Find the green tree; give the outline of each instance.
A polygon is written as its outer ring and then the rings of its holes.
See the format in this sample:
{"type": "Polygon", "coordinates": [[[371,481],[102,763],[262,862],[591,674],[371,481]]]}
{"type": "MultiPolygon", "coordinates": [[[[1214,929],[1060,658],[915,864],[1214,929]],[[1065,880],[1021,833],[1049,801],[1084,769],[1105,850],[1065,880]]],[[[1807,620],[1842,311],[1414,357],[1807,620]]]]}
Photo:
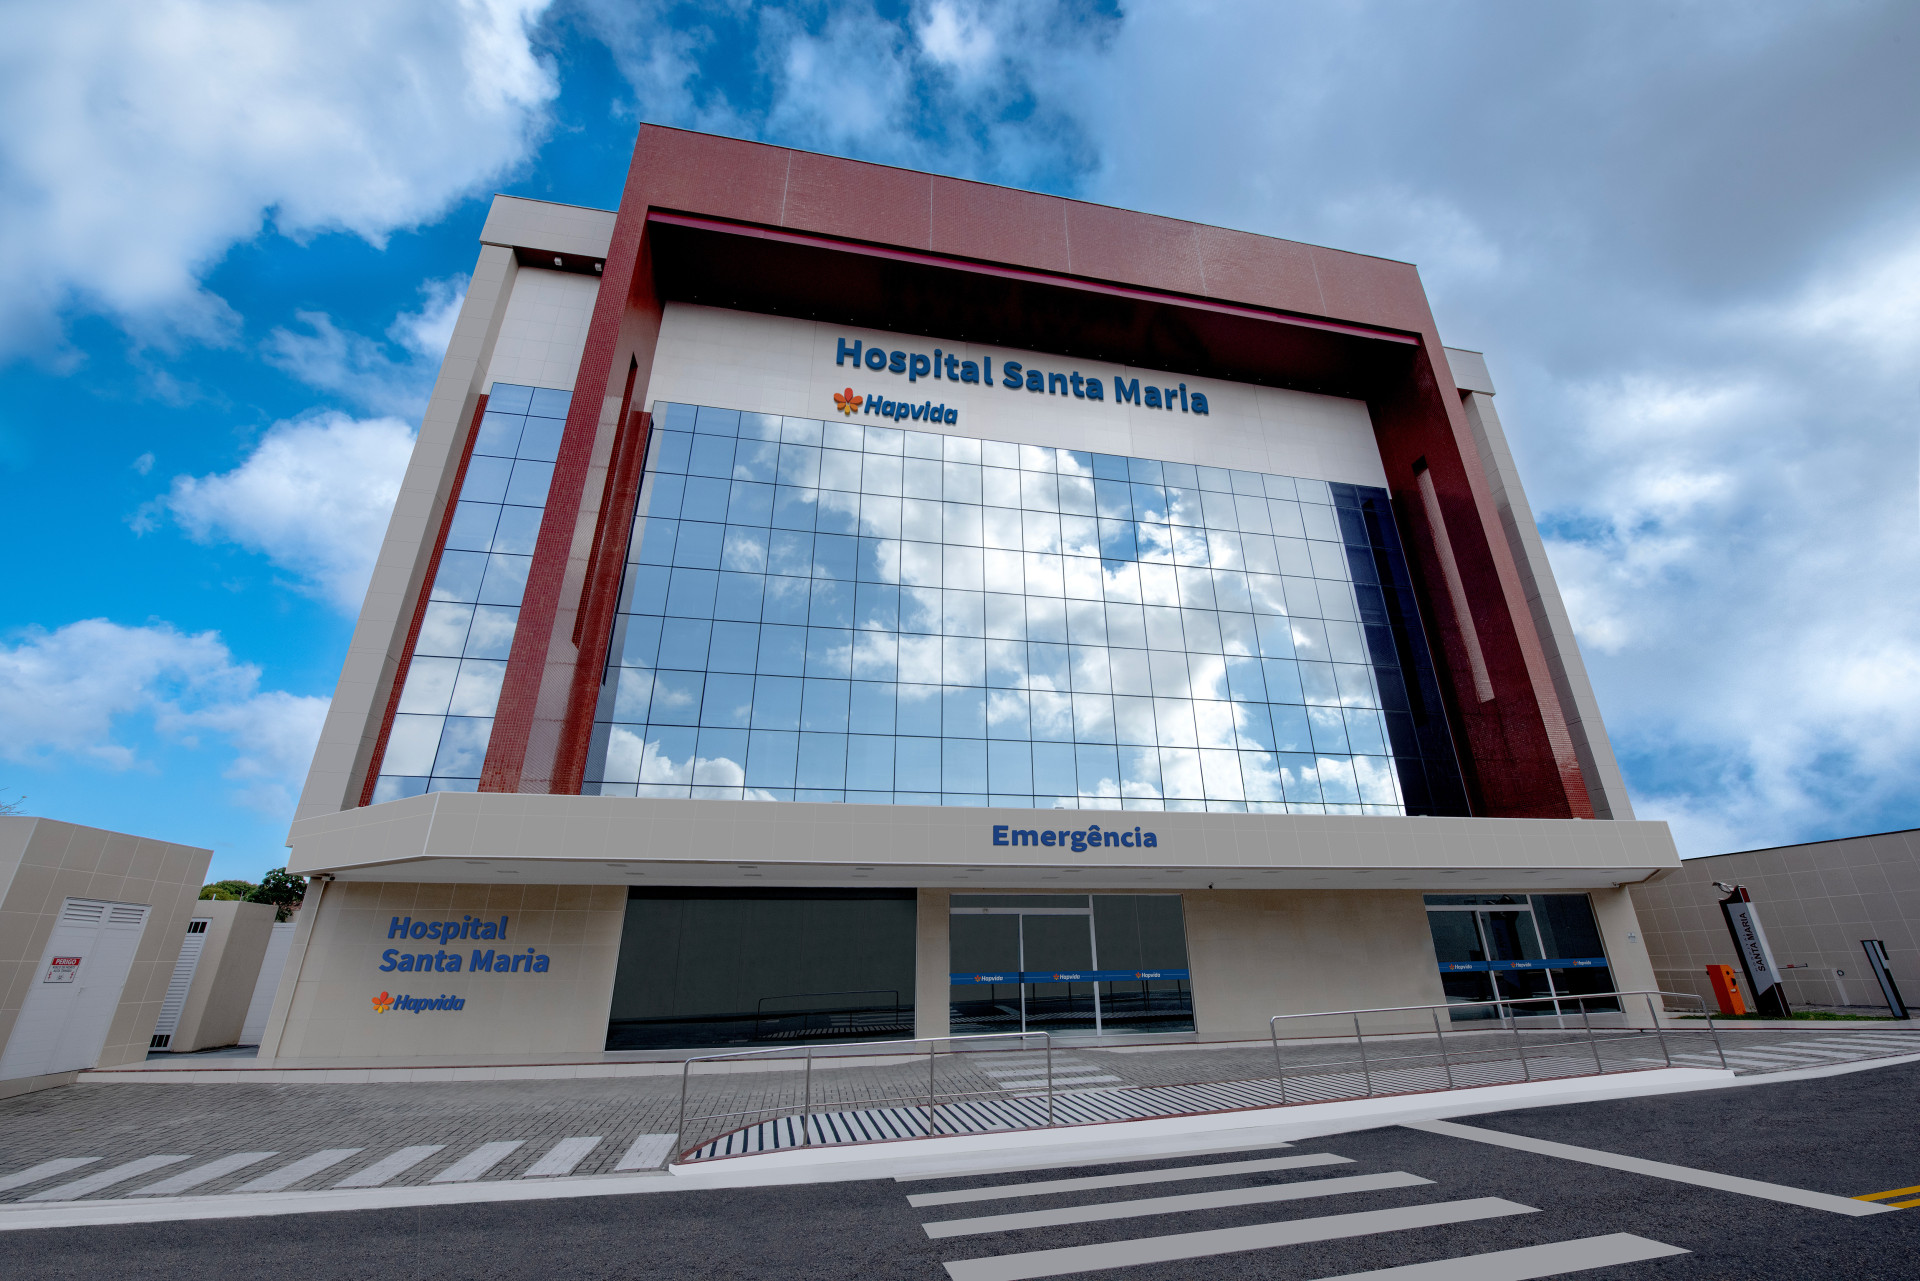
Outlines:
{"type": "Polygon", "coordinates": [[[204,885],[198,896],[201,900],[236,901],[247,901],[250,894],[258,888],[253,883],[238,879],[228,879],[204,885]]]}
{"type": "Polygon", "coordinates": [[[292,909],[302,902],[306,886],[305,878],[291,874],[283,867],[268,871],[258,886],[251,889],[246,901],[271,904],[276,907],[276,921],[284,922],[289,919],[292,909]]]}

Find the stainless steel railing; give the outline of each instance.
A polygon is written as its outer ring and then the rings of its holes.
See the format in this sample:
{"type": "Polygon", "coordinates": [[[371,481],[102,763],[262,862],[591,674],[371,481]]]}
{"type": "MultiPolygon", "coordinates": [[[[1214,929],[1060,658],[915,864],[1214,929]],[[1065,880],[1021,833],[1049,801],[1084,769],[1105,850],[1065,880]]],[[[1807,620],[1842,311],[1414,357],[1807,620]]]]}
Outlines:
{"type": "MultiPolygon", "coordinates": [[[[1506,1063],[1506,1046],[1487,1047],[1488,1030],[1475,1027],[1443,1028],[1440,1014],[1446,1010],[1450,1024],[1458,1011],[1486,1007],[1501,1031],[1512,1033],[1512,1051],[1523,1081],[1537,1080],[1534,1065],[1572,1047],[1592,1054],[1593,1071],[1548,1070],[1551,1077],[1607,1073],[1601,1045],[1624,1043],[1650,1035],[1658,1040],[1662,1061],[1672,1067],[1672,1051],[1667,1036],[1685,1033],[1664,1026],[1655,1001],[1684,1000],[1699,1008],[1722,1068],[1727,1067],[1724,1048],[1705,1003],[1698,995],[1652,990],[1614,992],[1275,1015],[1268,1022],[1282,1104],[1290,1102],[1279,1031],[1281,1023],[1315,1019],[1352,1020],[1356,1064],[1367,1098],[1375,1095],[1376,1078],[1400,1072],[1403,1085],[1432,1071],[1407,1065],[1437,1060],[1446,1085],[1419,1085],[1423,1089],[1453,1089],[1494,1083],[1490,1052],[1506,1063]],[[1583,1039],[1535,1044],[1531,1060],[1517,1013],[1517,1007],[1552,1006],[1538,1017],[1554,1019],[1556,1032],[1575,1032],[1566,1025],[1566,1007],[1577,1005],[1583,1039]],[[1409,1023],[1422,1013],[1430,1016],[1436,1053],[1406,1053],[1408,1041],[1417,1042],[1426,1035],[1402,1026],[1374,1033],[1375,1046],[1392,1041],[1398,1053],[1369,1055],[1362,1019],[1367,1016],[1400,1016],[1395,1023],[1409,1023]],[[1603,1012],[1622,1016],[1617,1026],[1594,1026],[1590,1004],[1605,1002],[1617,1007],[1603,1012]],[[1643,998],[1649,1025],[1643,1030],[1629,1020],[1629,998],[1643,998]],[[1482,1043],[1460,1050],[1463,1038],[1476,1038],[1482,1043]],[[1480,1069],[1469,1073],[1459,1071],[1467,1062],[1480,1069]],[[1447,1039],[1450,1032],[1456,1039],[1450,1052],[1447,1039]],[[1462,1074],[1479,1079],[1459,1080],[1462,1074]]],[[[1312,1074],[1323,1079],[1337,1076],[1346,1061],[1336,1059],[1311,1063],[1312,1074]]],[[[1327,1097],[1323,1088],[1312,1093],[1315,1100],[1327,1097]]]]}
{"type": "Polygon", "coordinates": [[[707,1126],[692,1132],[708,1136],[689,1146],[689,1123],[736,1121],[736,1130],[755,1123],[745,1118],[790,1115],[796,1101],[799,1106],[801,1146],[813,1145],[815,1129],[814,1062],[848,1058],[894,1060],[881,1066],[900,1068],[897,1082],[883,1082],[879,1092],[834,1102],[863,1109],[896,1106],[925,1109],[925,1134],[939,1133],[939,1109],[965,1100],[1016,1094],[1030,1098],[1041,1092],[1027,1086],[1012,1090],[997,1084],[967,1089],[941,1088],[938,1070],[940,1059],[959,1060],[990,1051],[995,1046],[1015,1042],[1019,1051],[1043,1060],[1046,1125],[1054,1125],[1053,1038],[1048,1032],[1005,1033],[771,1048],[692,1057],[683,1062],[674,1162],[716,1137],[707,1126]],[[749,1061],[799,1060],[803,1077],[797,1099],[768,1100],[751,1108],[689,1113],[689,1094],[696,1065],[749,1061]],[[917,1063],[924,1045],[926,1064],[925,1088],[906,1088],[905,1075],[917,1063]]]}

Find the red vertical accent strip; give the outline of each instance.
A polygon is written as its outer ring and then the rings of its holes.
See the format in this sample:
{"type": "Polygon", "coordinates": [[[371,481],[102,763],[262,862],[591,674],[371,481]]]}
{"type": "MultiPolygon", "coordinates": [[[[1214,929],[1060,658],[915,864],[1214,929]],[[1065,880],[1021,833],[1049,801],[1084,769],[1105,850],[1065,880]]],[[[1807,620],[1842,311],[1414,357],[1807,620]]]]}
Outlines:
{"type": "Polygon", "coordinates": [[[616,422],[616,434],[609,460],[595,536],[589,557],[580,607],[576,612],[572,640],[576,647],[580,644],[587,615],[595,588],[598,568],[602,556],[609,508],[617,486],[623,450],[630,431],[629,417],[638,369],[638,361],[630,358],[630,366],[625,384],[620,412],[616,422]]]}
{"type": "Polygon", "coordinates": [[[598,559],[588,577],[579,614],[579,646],[551,791],[576,795],[580,789],[590,748],[593,723],[633,527],[633,517],[650,435],[650,415],[640,410],[623,419],[625,427],[616,446],[616,456],[609,468],[610,484],[607,503],[603,506],[595,549],[598,559]]]}
{"type": "Polygon", "coordinates": [[[359,805],[363,807],[371,803],[400,699],[403,691],[434,583],[477,437],[477,429],[485,412],[488,396],[481,393],[477,402],[429,560],[390,692],[364,782],[359,805]]]}

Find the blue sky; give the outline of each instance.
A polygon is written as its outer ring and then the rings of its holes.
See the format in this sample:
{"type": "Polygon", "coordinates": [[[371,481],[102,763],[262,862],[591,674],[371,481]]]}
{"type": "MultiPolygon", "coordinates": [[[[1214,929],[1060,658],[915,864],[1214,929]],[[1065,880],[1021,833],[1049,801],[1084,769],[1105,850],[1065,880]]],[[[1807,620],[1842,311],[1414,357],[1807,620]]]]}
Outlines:
{"type": "Polygon", "coordinates": [[[0,486],[0,528],[13,550],[0,617],[0,799],[26,795],[28,812],[214,847],[214,874],[254,877],[274,865],[414,427],[495,190],[611,208],[639,121],[648,120],[948,172],[1418,262],[1448,343],[1487,351],[1506,421],[1641,816],[1667,818],[1688,855],[1920,824],[1920,626],[1915,615],[1920,459],[1913,404],[1920,349],[1919,8],[1901,3],[1806,6],[984,2],[723,4],[508,0],[413,6],[112,1],[96,6],[1,5],[11,36],[0,67],[0,486]]]}

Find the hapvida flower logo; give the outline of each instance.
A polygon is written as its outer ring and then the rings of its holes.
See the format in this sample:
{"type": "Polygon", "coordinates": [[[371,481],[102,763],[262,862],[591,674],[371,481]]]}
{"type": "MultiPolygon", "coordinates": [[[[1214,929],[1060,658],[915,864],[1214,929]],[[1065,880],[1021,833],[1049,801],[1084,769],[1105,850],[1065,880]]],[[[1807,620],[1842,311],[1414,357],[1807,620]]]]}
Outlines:
{"type": "Polygon", "coordinates": [[[372,1004],[376,1013],[385,1014],[393,1007],[394,999],[384,990],[378,997],[372,998],[372,1004]]]}
{"type": "Polygon", "coordinates": [[[842,392],[833,393],[833,399],[836,406],[842,413],[849,416],[860,408],[864,399],[849,387],[842,392]]]}

